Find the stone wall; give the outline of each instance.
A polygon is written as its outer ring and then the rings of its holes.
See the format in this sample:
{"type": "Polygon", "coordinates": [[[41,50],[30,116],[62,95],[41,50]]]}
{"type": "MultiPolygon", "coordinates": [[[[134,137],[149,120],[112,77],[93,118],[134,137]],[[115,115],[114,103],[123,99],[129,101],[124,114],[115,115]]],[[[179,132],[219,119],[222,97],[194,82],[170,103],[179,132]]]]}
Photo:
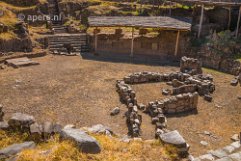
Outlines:
{"type": "Polygon", "coordinates": [[[214,69],[220,71],[230,74],[234,75],[238,75],[240,68],[241,70],[241,65],[240,61],[230,58],[226,57],[222,57],[221,55],[214,52],[213,52],[207,48],[206,48],[201,51],[202,52],[196,53],[192,53],[189,55],[199,59],[201,61],[203,66],[214,69]]]}
{"type": "Polygon", "coordinates": [[[147,111],[149,112],[152,117],[156,117],[159,113],[166,114],[172,114],[189,111],[197,109],[198,101],[198,93],[196,92],[194,93],[187,93],[181,94],[167,98],[165,98],[165,99],[153,102],[150,102],[147,107],[147,111]]]}
{"type": "Polygon", "coordinates": [[[179,94],[189,92],[197,92],[201,95],[209,94],[214,92],[215,88],[215,86],[213,82],[213,79],[211,75],[194,75],[192,76],[186,73],[179,72],[167,73],[164,74],[156,72],[137,72],[124,77],[124,82],[128,84],[148,83],[153,82],[167,82],[174,87],[172,90],[172,94],[179,94]]]}
{"type": "MultiPolygon", "coordinates": [[[[134,45],[134,55],[150,55],[164,57],[170,56],[174,56],[175,48],[176,37],[177,33],[173,31],[162,31],[159,36],[152,37],[142,36],[138,36],[140,37],[135,36],[134,45]]],[[[130,36],[128,37],[122,34],[98,34],[98,42],[97,53],[110,54],[130,54],[131,48],[131,38],[130,36]]],[[[178,52],[178,56],[180,56],[184,54],[186,49],[189,45],[188,41],[188,37],[185,33],[181,33],[180,40],[180,42],[178,52]]],[[[92,35],[90,41],[91,47],[94,51],[94,38],[92,35]]]]}
{"type": "Polygon", "coordinates": [[[131,136],[136,137],[140,136],[141,131],[140,127],[141,127],[142,118],[141,115],[138,114],[138,108],[136,96],[135,91],[129,86],[131,85],[126,84],[123,80],[119,80],[116,85],[117,89],[118,94],[119,93],[121,101],[127,105],[128,110],[126,114],[127,119],[127,123],[129,131],[129,133],[131,136]]]}
{"type": "Polygon", "coordinates": [[[30,38],[31,37],[27,37],[25,38],[21,38],[23,39],[17,38],[9,40],[0,40],[0,52],[11,52],[9,51],[14,52],[31,52],[33,48],[32,46],[32,42],[30,38]]]}

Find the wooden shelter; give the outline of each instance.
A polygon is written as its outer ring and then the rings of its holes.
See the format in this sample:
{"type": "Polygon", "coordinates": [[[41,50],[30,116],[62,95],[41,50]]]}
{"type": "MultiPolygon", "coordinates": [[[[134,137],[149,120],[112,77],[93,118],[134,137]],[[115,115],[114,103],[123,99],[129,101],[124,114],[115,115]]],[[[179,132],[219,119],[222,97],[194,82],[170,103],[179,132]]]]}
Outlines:
{"type": "MultiPolygon", "coordinates": [[[[180,32],[187,32],[191,30],[191,24],[190,20],[184,18],[164,17],[159,17],[161,16],[155,17],[134,16],[121,16],[117,17],[111,16],[100,16],[98,17],[89,17],[89,27],[94,27],[97,29],[101,27],[119,27],[117,28],[124,27],[131,27],[132,29],[132,38],[131,45],[130,56],[133,56],[134,52],[134,38],[135,38],[134,34],[134,30],[140,28],[154,28],[162,30],[169,30],[176,31],[177,33],[175,45],[175,55],[179,54],[178,53],[179,42],[180,32]]],[[[97,33],[98,32],[94,32],[95,38],[95,44],[94,46],[96,52],[97,50],[98,42],[97,33]]]]}
{"type": "Polygon", "coordinates": [[[228,28],[229,29],[230,29],[231,19],[231,11],[232,7],[239,7],[239,11],[237,23],[236,30],[236,37],[238,37],[239,30],[240,26],[241,12],[241,0],[169,0],[171,1],[187,5],[197,5],[201,6],[201,13],[199,25],[198,34],[198,38],[200,37],[202,29],[203,22],[204,10],[205,6],[219,6],[227,9],[229,13],[228,28]]]}

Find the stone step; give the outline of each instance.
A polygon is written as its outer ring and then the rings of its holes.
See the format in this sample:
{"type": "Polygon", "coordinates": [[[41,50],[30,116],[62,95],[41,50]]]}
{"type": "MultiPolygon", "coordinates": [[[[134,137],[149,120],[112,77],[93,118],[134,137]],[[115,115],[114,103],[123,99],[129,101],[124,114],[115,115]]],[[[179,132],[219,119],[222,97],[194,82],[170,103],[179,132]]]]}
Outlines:
{"type": "Polygon", "coordinates": [[[68,42],[69,43],[84,43],[87,41],[84,39],[71,39],[65,38],[67,39],[52,40],[48,40],[49,44],[62,43],[68,42]]]}
{"type": "Polygon", "coordinates": [[[52,44],[47,47],[51,48],[64,47],[65,45],[66,44],[69,44],[73,47],[81,47],[82,45],[86,45],[84,44],[78,43],[78,44],[65,43],[65,44],[52,44]]]}
{"type": "MultiPolygon", "coordinates": [[[[239,156],[238,160],[237,161],[241,161],[241,146],[239,141],[235,141],[237,142],[234,142],[229,145],[222,148],[216,150],[212,150],[210,151],[206,154],[200,156],[194,159],[194,161],[209,161],[213,160],[220,161],[230,161],[228,160],[234,161],[229,157],[231,154],[231,156],[239,151],[239,153],[234,156],[239,156]]],[[[233,160],[235,161],[237,160],[233,160]]]]}
{"type": "Polygon", "coordinates": [[[74,40],[70,40],[66,39],[66,40],[52,41],[51,40],[47,43],[50,45],[67,44],[65,43],[72,44],[86,44],[86,41],[84,40],[77,40],[79,41],[74,40]]]}
{"type": "Polygon", "coordinates": [[[53,48],[48,50],[52,51],[56,51],[67,52],[67,49],[65,48],[53,48]]]}
{"type": "MultiPolygon", "coordinates": [[[[68,43],[62,43],[60,44],[49,44],[49,47],[61,47],[65,45],[66,44],[68,43]]],[[[76,46],[81,46],[85,44],[77,43],[74,44],[70,43],[68,44],[72,44],[70,45],[75,47],[76,46]]]]}

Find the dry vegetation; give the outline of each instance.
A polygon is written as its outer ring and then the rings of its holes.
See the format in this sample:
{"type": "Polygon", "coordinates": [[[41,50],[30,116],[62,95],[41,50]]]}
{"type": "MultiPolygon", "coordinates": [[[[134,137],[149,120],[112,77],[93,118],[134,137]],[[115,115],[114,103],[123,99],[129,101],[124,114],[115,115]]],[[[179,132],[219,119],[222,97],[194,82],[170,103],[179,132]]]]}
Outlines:
{"type": "MultiPolygon", "coordinates": [[[[175,154],[175,148],[168,146],[162,146],[159,141],[133,141],[129,143],[122,142],[117,138],[113,137],[111,138],[107,136],[99,135],[93,135],[99,142],[102,148],[102,152],[96,155],[88,154],[84,154],[80,152],[73,142],[67,141],[61,141],[57,135],[51,139],[47,142],[38,144],[35,149],[27,150],[21,152],[18,158],[18,161],[77,161],[81,160],[84,161],[88,160],[111,161],[120,161],[124,160],[129,161],[134,161],[134,160],[138,161],[142,160],[159,161],[169,161],[174,160],[178,157],[175,154]]],[[[0,147],[5,147],[14,143],[19,143],[22,141],[27,140],[27,135],[13,134],[9,134],[0,130],[0,147]]]]}

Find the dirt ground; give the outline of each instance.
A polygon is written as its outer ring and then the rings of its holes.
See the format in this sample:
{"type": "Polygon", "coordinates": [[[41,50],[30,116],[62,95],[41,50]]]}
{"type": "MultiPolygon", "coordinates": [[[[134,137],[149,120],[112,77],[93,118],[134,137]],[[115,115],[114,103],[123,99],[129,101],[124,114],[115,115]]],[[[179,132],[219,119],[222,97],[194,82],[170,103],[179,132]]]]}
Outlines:
{"type": "MultiPolygon", "coordinates": [[[[56,121],[62,124],[75,124],[79,127],[92,125],[101,123],[112,128],[114,132],[121,134],[127,134],[127,129],[124,114],[126,111],[126,106],[119,101],[119,97],[115,87],[116,80],[122,78],[129,73],[140,71],[148,71],[165,72],[178,71],[179,67],[163,66],[137,65],[135,64],[106,62],[82,59],[77,56],[72,57],[47,55],[49,56],[33,59],[41,64],[40,65],[15,69],[9,67],[4,70],[0,70],[0,103],[4,105],[4,111],[7,119],[15,112],[21,112],[34,115],[38,122],[49,120],[50,121],[56,121]],[[110,111],[117,106],[121,107],[121,113],[113,117],[109,116],[110,111]]],[[[233,76],[206,69],[205,72],[213,74],[216,85],[216,90],[214,94],[214,101],[211,103],[205,102],[202,97],[199,97],[198,114],[193,114],[181,115],[173,117],[168,117],[168,129],[177,129],[183,136],[191,146],[190,152],[195,156],[205,153],[210,149],[226,145],[231,142],[230,138],[232,135],[241,131],[241,100],[237,100],[237,96],[241,96],[241,87],[230,87],[230,81],[233,76]],[[200,144],[201,140],[206,141],[210,144],[206,148],[200,144]],[[209,136],[202,134],[205,130],[211,132],[214,136],[209,136]]],[[[137,94],[138,101],[145,103],[159,99],[163,97],[161,93],[161,88],[170,88],[164,83],[155,83],[151,84],[133,85],[133,87],[137,94]]],[[[154,127],[151,123],[150,117],[142,113],[143,119],[142,129],[143,131],[142,137],[145,139],[154,139],[154,127]]]]}

